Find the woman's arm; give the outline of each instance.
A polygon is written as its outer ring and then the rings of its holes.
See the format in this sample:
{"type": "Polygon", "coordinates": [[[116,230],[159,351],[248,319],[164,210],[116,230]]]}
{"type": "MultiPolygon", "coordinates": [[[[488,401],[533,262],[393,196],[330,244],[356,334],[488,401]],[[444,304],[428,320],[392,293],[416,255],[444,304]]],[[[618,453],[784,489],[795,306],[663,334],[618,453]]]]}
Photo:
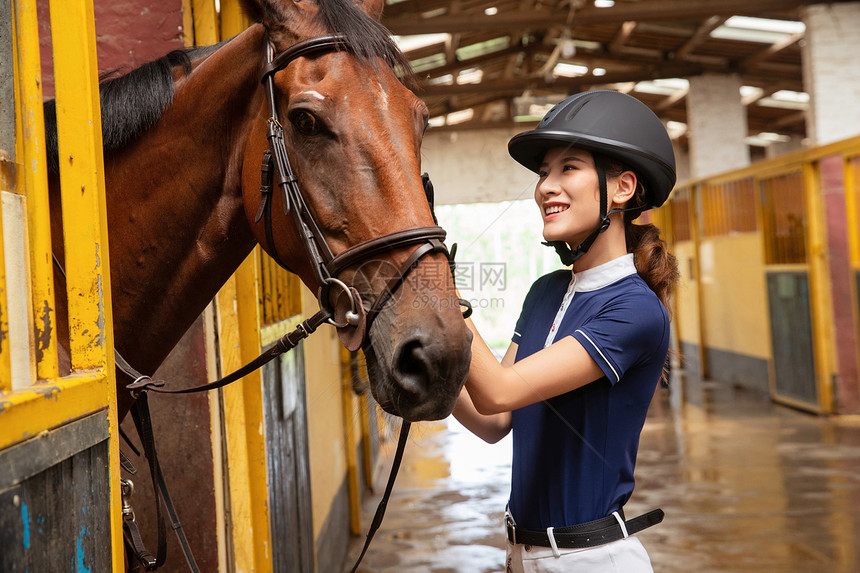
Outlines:
{"type": "MultiPolygon", "coordinates": [[[[496,443],[508,434],[511,428],[511,415],[510,411],[489,415],[485,415],[478,412],[465,386],[464,386],[453,411],[453,415],[459,422],[473,433],[488,443],[496,443]]],[[[500,367],[508,367],[512,365],[516,356],[517,344],[511,343],[501,363],[500,367]]]]}
{"type": "Polygon", "coordinates": [[[566,336],[548,347],[514,364],[512,359],[508,365],[498,362],[475,328],[471,320],[466,319],[467,325],[473,333],[471,366],[465,385],[473,406],[478,413],[487,416],[506,413],[509,419],[511,411],[564,393],[583,386],[602,377],[603,373],[582,345],[573,336],[566,336]]]}

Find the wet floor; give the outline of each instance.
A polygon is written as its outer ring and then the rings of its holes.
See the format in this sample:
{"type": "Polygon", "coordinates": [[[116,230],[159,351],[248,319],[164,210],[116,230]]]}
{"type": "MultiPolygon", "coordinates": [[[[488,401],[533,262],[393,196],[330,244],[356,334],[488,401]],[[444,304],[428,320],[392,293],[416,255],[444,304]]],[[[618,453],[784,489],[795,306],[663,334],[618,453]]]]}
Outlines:
{"type": "MultiPolygon", "coordinates": [[[[659,389],[643,431],[636,473],[638,487],[625,508],[628,518],[659,506],[667,513],[663,523],[638,534],[649,552],[656,573],[718,572],[839,573],[860,572],[860,417],[818,417],[771,403],[767,397],[720,383],[677,380],[673,391],[659,389]]],[[[359,571],[366,573],[486,573],[504,570],[503,508],[509,492],[510,438],[490,447],[451,420],[415,425],[386,517],[359,571]]],[[[374,495],[365,503],[362,524],[369,524],[379,497],[374,495]]],[[[359,552],[362,539],[355,538],[349,549],[350,566],[359,552]]]]}

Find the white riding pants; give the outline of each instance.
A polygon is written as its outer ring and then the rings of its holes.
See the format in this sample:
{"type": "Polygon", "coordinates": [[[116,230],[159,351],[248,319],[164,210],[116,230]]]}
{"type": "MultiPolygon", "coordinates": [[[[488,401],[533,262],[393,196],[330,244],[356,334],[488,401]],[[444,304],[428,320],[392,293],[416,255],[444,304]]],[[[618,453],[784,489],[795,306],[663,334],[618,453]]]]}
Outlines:
{"type": "Polygon", "coordinates": [[[556,556],[552,548],[519,544],[514,545],[506,538],[507,559],[505,572],[511,573],[653,573],[649,557],[640,540],[634,536],[596,547],[577,549],[559,549],[556,556]]]}

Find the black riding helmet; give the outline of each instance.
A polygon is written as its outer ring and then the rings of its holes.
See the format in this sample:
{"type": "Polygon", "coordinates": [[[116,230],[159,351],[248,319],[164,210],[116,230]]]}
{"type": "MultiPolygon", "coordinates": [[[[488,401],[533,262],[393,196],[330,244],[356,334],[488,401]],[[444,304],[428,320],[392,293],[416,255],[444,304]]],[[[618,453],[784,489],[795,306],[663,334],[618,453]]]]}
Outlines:
{"type": "Polygon", "coordinates": [[[564,264],[570,265],[585,253],[599,234],[608,228],[611,213],[633,210],[641,211],[663,205],[676,182],[675,159],[671,141],[662,123],[650,109],[634,97],[616,91],[598,90],[580,93],[569,97],[552,108],[544,117],[535,129],[513,136],[508,145],[509,153],[518,162],[537,173],[548,149],[564,145],[584,149],[592,153],[600,182],[601,204],[601,223],[589,237],[572,252],[562,240],[547,243],[556,248],[564,264]],[[607,211],[608,200],[606,187],[605,158],[615,159],[634,171],[644,186],[646,205],[639,207],[607,211]]]}

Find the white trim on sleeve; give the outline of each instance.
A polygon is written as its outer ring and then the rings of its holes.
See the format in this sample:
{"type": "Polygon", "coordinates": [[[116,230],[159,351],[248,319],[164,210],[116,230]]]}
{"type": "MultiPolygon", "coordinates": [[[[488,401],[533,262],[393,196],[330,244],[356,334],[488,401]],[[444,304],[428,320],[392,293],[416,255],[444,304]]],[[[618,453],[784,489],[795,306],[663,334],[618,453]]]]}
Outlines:
{"type": "Polygon", "coordinates": [[[600,348],[596,345],[592,339],[590,339],[586,333],[579,329],[575,331],[582,335],[595,349],[603,359],[612,371],[616,378],[616,382],[620,382],[620,377],[615,369],[611,363],[603,353],[600,348]]]}

